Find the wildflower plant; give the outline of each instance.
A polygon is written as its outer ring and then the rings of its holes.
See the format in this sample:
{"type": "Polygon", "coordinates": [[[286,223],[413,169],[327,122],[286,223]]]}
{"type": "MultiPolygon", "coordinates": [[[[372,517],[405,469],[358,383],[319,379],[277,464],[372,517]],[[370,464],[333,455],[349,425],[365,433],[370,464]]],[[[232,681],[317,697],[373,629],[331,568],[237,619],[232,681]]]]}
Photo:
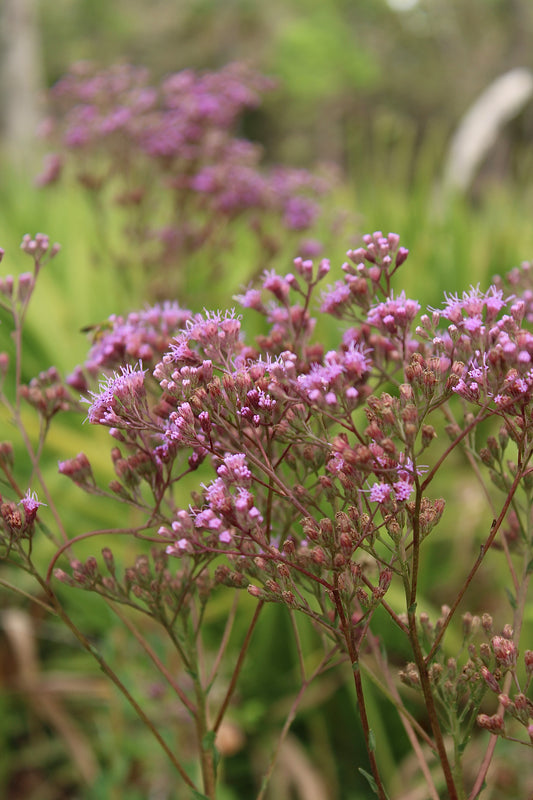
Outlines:
{"type": "MultiPolygon", "coordinates": [[[[368,710],[368,673],[398,714],[423,775],[425,797],[475,798],[481,794],[497,742],[504,738],[527,751],[533,743],[533,708],[530,695],[533,658],[523,635],[532,564],[533,335],[529,330],[526,270],[483,291],[477,286],[420,315],[420,305],[393,286],[408,254],[396,235],[375,232],[349,253],[338,278],[330,284],[330,261],[296,258],[288,274],[265,271],[261,281],[233,299],[243,308],[191,313],[167,302],[125,318],[110,318],[86,359],[63,384],[55,373],[46,373],[26,388],[19,384],[22,317],[44,259],[56,253],[44,236],[25,240],[23,249],[35,260],[33,279],[2,279],[3,306],[14,316],[16,401],[3,389],[2,397],[23,435],[34,469],[29,487],[18,487],[7,443],[0,464],[7,488],[0,508],[3,558],[32,574],[48,601],[125,696],[155,736],[195,797],[216,798],[219,755],[216,737],[233,699],[252,636],[268,603],[280,604],[293,621],[303,616],[317,632],[323,646],[321,658],[309,672],[296,624],[293,628],[300,657],[302,695],[308,684],[334,665],[352,675],[368,757],[360,767],[379,799],[390,796],[368,710]],[[69,617],[57,594],[57,582],[99,594],[139,641],[186,711],[200,769],[184,764],[118,676],[69,617]],[[64,407],[77,408],[81,391],[88,437],[91,424],[108,428],[115,476],[107,488],[100,487],[83,452],[60,462],[59,471],[90,495],[105,495],[130,508],[132,525],[68,537],[38,465],[49,423],[64,407]],[[427,542],[458,521],[447,518],[444,499],[435,494],[436,476],[445,471],[459,452],[483,488],[491,518],[473,562],[457,564],[459,588],[436,620],[424,606],[421,591],[427,542]],[[208,664],[203,636],[207,610],[224,592],[247,593],[256,601],[235,663],[224,661],[237,605],[208,664]],[[490,597],[490,609],[507,608],[507,618],[496,623],[490,611],[465,612],[464,596],[484,574],[488,553],[497,553],[509,569],[508,599],[490,597]],[[128,608],[152,618],[172,644],[190,680],[178,682],[127,615],[128,608]],[[387,661],[383,614],[410,655],[397,676],[387,661]],[[44,575],[33,559],[46,518],[57,548],[44,575]],[[28,400],[42,420],[38,447],[33,447],[17,409],[28,400]],[[339,320],[337,341],[327,350],[321,342],[320,325],[327,316],[339,320]],[[102,540],[101,557],[76,558],[76,547],[81,540],[102,540]],[[245,321],[253,312],[264,317],[263,334],[247,342],[245,321]],[[113,552],[115,537],[131,539],[131,565],[124,565],[113,552]],[[417,717],[401,685],[420,695],[425,716],[417,717]],[[470,745],[484,737],[485,752],[473,767],[470,745]],[[454,630],[458,651],[450,654],[449,632],[454,630]]],[[[265,798],[275,755],[256,797],[265,798]]],[[[280,742],[287,734],[297,705],[280,732],[280,742]]]]}
{"type": "Polygon", "coordinates": [[[321,175],[280,165],[264,168],[260,146],[238,135],[243,115],[260,105],[261,95],[273,88],[273,82],[242,64],[233,64],[216,71],[198,73],[189,69],[165,77],[158,85],[152,85],[148,70],[125,64],[102,70],[87,62],[77,63],[50,91],[50,115],[42,127],[42,135],[55,151],[48,154],[37,182],[41,187],[59,182],[67,173],[84,189],[95,213],[98,232],[98,251],[128,274],[133,268],[132,261],[142,266],[151,279],[147,282],[159,299],[177,293],[184,298],[192,275],[184,268],[198,252],[205,278],[213,281],[220,267],[222,254],[235,246],[238,237],[247,236],[256,255],[257,275],[281,252],[312,254],[321,246],[313,237],[322,208],[321,198],[333,185],[331,170],[321,175]],[[119,236],[110,222],[120,214],[123,226],[119,236]]]}

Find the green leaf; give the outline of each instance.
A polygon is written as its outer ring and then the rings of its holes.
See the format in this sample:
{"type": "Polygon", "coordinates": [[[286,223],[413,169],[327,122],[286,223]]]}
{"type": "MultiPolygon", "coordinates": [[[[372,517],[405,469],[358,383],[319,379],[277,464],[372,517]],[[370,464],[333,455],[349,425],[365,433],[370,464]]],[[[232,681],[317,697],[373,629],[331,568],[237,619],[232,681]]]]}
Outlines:
{"type": "MultiPolygon", "coordinates": [[[[358,770],[367,780],[371,788],[376,795],[379,795],[377,785],[373,776],[365,770],[359,766],[358,770]]],[[[389,800],[388,793],[384,792],[386,798],[389,800]]]]}
{"type": "Polygon", "coordinates": [[[200,792],[194,789],[192,789],[192,795],[194,799],[195,800],[210,800],[207,796],[200,792]]]}
{"type": "Polygon", "coordinates": [[[517,606],[515,597],[510,590],[506,587],[505,590],[510,604],[513,609],[516,610],[517,606]]]}

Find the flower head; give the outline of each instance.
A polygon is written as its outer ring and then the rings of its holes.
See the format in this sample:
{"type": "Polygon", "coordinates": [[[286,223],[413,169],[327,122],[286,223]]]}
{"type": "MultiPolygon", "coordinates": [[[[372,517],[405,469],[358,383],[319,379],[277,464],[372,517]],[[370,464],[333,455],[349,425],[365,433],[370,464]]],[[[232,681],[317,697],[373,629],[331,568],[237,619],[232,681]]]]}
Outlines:
{"type": "Polygon", "coordinates": [[[100,389],[98,393],[90,392],[92,398],[87,417],[91,424],[100,424],[112,427],[137,427],[146,422],[146,391],[144,383],[145,371],[139,364],[136,369],[130,365],[121,367],[120,373],[114,372],[112,376],[107,378],[100,383],[100,389]]]}

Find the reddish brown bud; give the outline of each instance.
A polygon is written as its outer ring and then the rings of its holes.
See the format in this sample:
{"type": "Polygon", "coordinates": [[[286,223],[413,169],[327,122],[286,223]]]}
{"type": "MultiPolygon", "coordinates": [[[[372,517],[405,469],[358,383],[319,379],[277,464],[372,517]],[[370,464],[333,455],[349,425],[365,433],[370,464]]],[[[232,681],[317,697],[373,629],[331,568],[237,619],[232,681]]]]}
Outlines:
{"type": "Polygon", "coordinates": [[[280,577],[286,579],[290,577],[290,571],[287,565],[282,563],[281,563],[277,565],[277,571],[280,577]]]}
{"type": "Polygon", "coordinates": [[[15,504],[11,502],[3,502],[0,506],[0,513],[5,523],[10,530],[19,530],[22,526],[22,516],[19,510],[15,504]]]}
{"type": "Polygon", "coordinates": [[[307,517],[302,520],[302,525],[303,531],[305,538],[311,541],[317,541],[319,534],[319,528],[317,523],[312,517],[307,517]]]}
{"type": "Polygon", "coordinates": [[[492,631],[493,619],[491,615],[487,613],[483,613],[481,619],[481,623],[484,630],[489,633],[492,631]]]}
{"type": "Polygon", "coordinates": [[[528,649],[524,653],[524,661],[527,675],[530,677],[533,675],[533,651],[528,649]]]}
{"type": "Polygon", "coordinates": [[[477,724],[481,727],[489,731],[494,734],[500,734],[504,732],[504,722],[502,717],[495,715],[490,716],[485,714],[479,714],[477,717],[477,724]]]}
{"type": "Polygon", "coordinates": [[[311,557],[313,561],[317,564],[322,565],[326,562],[326,557],[324,551],[321,547],[314,547],[311,551],[311,557]]]}
{"type": "Polygon", "coordinates": [[[482,676],[485,682],[490,689],[498,695],[500,691],[500,687],[494,676],[487,667],[483,665],[480,670],[482,676]]]}
{"type": "Polygon", "coordinates": [[[516,664],[516,658],[517,654],[516,647],[512,639],[509,639],[504,636],[494,636],[491,641],[492,649],[498,666],[504,669],[512,669],[516,664]]]}
{"type": "Polygon", "coordinates": [[[290,606],[295,606],[296,604],[296,598],[294,594],[290,591],[283,591],[282,594],[282,598],[285,603],[290,606]]]}

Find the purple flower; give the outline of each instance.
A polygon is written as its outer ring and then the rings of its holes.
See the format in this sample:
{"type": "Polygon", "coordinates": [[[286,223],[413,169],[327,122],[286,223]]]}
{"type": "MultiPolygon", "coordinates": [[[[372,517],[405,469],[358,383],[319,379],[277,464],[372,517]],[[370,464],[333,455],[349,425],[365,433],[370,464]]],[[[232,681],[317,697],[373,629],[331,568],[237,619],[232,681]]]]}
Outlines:
{"type": "Polygon", "coordinates": [[[217,468],[217,474],[229,484],[238,484],[242,486],[246,486],[250,485],[252,475],[247,465],[245,453],[228,453],[224,458],[223,463],[217,468]]]}
{"type": "Polygon", "coordinates": [[[297,196],[293,196],[288,199],[285,205],[284,211],[283,222],[288,229],[301,231],[310,228],[316,219],[320,212],[320,206],[315,202],[305,197],[297,196]]]}
{"type": "Polygon", "coordinates": [[[94,374],[100,370],[117,368],[127,362],[135,363],[141,361],[149,366],[168,349],[171,340],[183,327],[192,315],[187,309],[183,309],[175,302],[166,301],[139,311],[130,313],[127,317],[113,315],[104,323],[95,329],[94,340],[85,365],[90,374],[94,374]]]}
{"type": "Polygon", "coordinates": [[[391,485],[384,483],[374,483],[370,490],[370,501],[379,503],[380,504],[384,503],[385,501],[389,499],[391,492],[391,485]]]}
{"type": "Polygon", "coordinates": [[[26,527],[31,526],[35,520],[39,506],[46,505],[38,500],[36,492],[32,491],[29,488],[26,493],[19,503],[23,507],[25,518],[25,523],[26,527]]]}
{"type": "Polygon", "coordinates": [[[408,480],[402,480],[394,483],[393,486],[395,496],[398,501],[406,501],[410,497],[412,493],[414,488],[412,483],[408,480]]]}
{"type": "Polygon", "coordinates": [[[367,317],[368,322],[376,327],[383,333],[387,335],[403,335],[409,328],[412,322],[420,309],[420,304],[416,301],[407,299],[403,290],[398,297],[394,298],[393,293],[386,301],[373,306],[369,311],[367,317]]]}
{"type": "Polygon", "coordinates": [[[146,424],[146,391],[144,383],[145,370],[139,365],[136,369],[130,365],[121,367],[121,373],[114,372],[112,376],[100,383],[100,389],[99,393],[90,392],[92,398],[87,417],[91,424],[100,424],[112,427],[135,427],[146,424]]]}
{"type": "Polygon", "coordinates": [[[495,320],[498,314],[506,305],[508,301],[503,299],[503,291],[494,286],[490,287],[485,293],[481,292],[478,286],[470,288],[468,292],[464,291],[461,300],[457,295],[445,294],[445,300],[446,304],[444,310],[439,313],[457,326],[463,325],[469,320],[469,325],[479,325],[485,312],[485,322],[490,323],[495,320]]]}
{"type": "Polygon", "coordinates": [[[290,292],[290,285],[285,278],[279,275],[273,270],[269,271],[265,271],[262,283],[264,289],[273,293],[278,300],[282,302],[286,301],[290,292]]]}
{"type": "Polygon", "coordinates": [[[195,418],[191,407],[188,402],[184,402],[179,406],[177,410],[169,415],[168,421],[163,433],[164,440],[175,445],[190,445],[198,441],[195,424],[195,418]]]}
{"type": "Polygon", "coordinates": [[[262,296],[260,290],[252,288],[248,288],[244,294],[235,295],[234,299],[245,308],[250,308],[264,313],[264,306],[262,302],[262,296]]]}
{"type": "Polygon", "coordinates": [[[333,287],[329,287],[322,295],[322,302],[320,307],[320,311],[337,317],[341,316],[343,311],[352,299],[352,296],[349,284],[342,280],[338,280],[333,287]]]}

